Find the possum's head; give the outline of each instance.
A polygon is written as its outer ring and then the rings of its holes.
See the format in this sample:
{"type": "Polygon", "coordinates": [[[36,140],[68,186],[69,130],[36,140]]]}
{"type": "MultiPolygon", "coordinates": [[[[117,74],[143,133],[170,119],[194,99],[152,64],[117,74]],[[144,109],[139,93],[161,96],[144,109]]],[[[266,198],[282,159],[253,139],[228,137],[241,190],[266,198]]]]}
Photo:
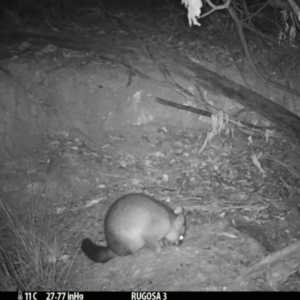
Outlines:
{"type": "Polygon", "coordinates": [[[167,240],[173,243],[177,243],[177,244],[181,245],[184,239],[185,234],[186,230],[186,222],[182,207],[177,207],[174,211],[175,214],[172,223],[172,227],[170,231],[165,237],[167,240]]]}

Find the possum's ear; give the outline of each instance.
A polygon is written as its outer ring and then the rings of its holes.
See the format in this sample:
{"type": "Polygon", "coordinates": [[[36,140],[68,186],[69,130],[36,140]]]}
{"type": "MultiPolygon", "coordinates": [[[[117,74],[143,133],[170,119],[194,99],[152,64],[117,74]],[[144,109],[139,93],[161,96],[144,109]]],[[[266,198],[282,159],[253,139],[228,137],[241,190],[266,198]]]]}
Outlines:
{"type": "Polygon", "coordinates": [[[175,222],[175,226],[177,230],[180,230],[182,226],[183,226],[185,222],[185,218],[183,214],[180,214],[176,217],[175,222]]]}
{"type": "Polygon", "coordinates": [[[177,215],[182,213],[183,212],[183,208],[180,206],[178,206],[174,211],[175,215],[176,213],[177,215]]]}

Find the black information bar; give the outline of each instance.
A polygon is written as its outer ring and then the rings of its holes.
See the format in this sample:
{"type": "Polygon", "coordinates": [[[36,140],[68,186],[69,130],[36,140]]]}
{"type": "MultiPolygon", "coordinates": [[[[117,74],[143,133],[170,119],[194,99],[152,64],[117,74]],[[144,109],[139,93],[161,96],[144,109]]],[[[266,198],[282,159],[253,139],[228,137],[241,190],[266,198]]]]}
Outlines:
{"type": "MultiPolygon", "coordinates": [[[[13,299],[16,300],[87,300],[92,299],[102,300],[109,299],[104,297],[117,297],[117,299],[140,300],[160,300],[181,299],[188,300],[199,299],[199,295],[203,300],[207,293],[207,297],[211,297],[210,293],[202,292],[0,292],[1,299],[9,300],[13,299]]],[[[235,297],[240,300],[240,292],[235,293],[231,293],[231,300],[235,297]]],[[[215,294],[220,294],[220,297],[224,297],[222,292],[218,292],[215,294]]]]}
{"type": "Polygon", "coordinates": [[[24,300],[84,300],[95,299],[95,298],[100,300],[99,295],[103,299],[107,299],[103,297],[117,297],[117,299],[140,300],[161,300],[176,299],[184,294],[190,298],[198,299],[199,296],[198,293],[180,292],[0,292],[2,299],[7,299],[24,300]],[[2,295],[5,295],[5,298],[2,297],[2,295]]]}

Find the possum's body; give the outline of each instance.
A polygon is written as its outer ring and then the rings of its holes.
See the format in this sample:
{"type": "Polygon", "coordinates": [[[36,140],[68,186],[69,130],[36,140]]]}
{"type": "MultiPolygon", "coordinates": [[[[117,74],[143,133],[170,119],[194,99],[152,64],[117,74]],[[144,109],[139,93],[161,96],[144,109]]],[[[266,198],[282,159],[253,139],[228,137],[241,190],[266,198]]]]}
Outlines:
{"type": "Polygon", "coordinates": [[[128,194],[120,198],[113,203],[106,214],[104,225],[104,232],[107,243],[107,247],[99,246],[95,245],[90,239],[83,239],[81,247],[84,253],[94,262],[105,262],[116,256],[123,256],[135,253],[145,246],[151,248],[157,252],[160,252],[161,248],[162,239],[165,238],[171,242],[181,244],[185,233],[185,218],[180,207],[173,211],[167,206],[150,197],[143,194],[128,194]]]}

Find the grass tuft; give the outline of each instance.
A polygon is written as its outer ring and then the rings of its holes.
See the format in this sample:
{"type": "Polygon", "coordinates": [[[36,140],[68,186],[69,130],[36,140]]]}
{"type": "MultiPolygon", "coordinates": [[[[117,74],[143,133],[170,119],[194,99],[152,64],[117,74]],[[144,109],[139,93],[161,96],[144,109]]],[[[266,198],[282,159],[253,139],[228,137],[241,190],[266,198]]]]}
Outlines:
{"type": "Polygon", "coordinates": [[[23,213],[21,219],[8,204],[0,198],[0,259],[2,263],[0,266],[0,290],[5,291],[29,291],[64,290],[68,281],[70,272],[74,259],[71,261],[68,255],[63,255],[65,248],[60,241],[59,232],[53,232],[55,216],[47,213],[47,206],[39,207],[39,204],[30,206],[28,215],[25,219],[23,213]],[[42,210],[42,214],[37,212],[42,210]]]}

